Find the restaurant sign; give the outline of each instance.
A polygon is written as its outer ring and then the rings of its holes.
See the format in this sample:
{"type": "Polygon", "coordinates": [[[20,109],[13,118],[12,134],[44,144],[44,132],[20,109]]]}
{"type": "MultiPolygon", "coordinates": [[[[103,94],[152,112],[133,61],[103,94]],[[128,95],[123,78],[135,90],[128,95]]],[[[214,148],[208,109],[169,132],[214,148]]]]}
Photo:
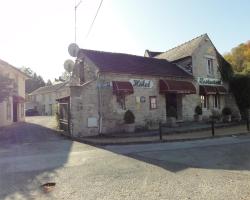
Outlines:
{"type": "Polygon", "coordinates": [[[198,77],[197,82],[198,80],[199,85],[222,85],[222,80],[219,79],[209,78],[198,77]]]}
{"type": "Polygon", "coordinates": [[[153,81],[151,80],[137,79],[131,79],[129,80],[133,87],[144,88],[152,88],[153,86],[153,81]]]}

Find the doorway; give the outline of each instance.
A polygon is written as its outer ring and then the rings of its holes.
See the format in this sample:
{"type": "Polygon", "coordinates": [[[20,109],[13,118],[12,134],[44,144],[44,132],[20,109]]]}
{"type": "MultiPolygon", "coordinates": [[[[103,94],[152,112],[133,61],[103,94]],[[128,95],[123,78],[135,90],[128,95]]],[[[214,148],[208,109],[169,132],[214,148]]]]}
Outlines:
{"type": "MultiPolygon", "coordinates": [[[[172,106],[176,111],[177,114],[177,94],[175,93],[167,93],[166,96],[166,105],[167,117],[168,117],[169,110],[172,106]]],[[[177,119],[178,114],[176,117],[177,119]]]]}
{"type": "Polygon", "coordinates": [[[18,103],[17,102],[13,102],[13,122],[17,122],[18,118],[18,103]]]}

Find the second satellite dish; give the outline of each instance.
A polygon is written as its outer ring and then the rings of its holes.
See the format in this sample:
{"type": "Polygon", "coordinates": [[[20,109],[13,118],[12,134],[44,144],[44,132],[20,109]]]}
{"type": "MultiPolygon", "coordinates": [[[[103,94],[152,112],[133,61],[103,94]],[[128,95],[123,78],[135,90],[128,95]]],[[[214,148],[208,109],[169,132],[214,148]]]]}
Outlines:
{"type": "Polygon", "coordinates": [[[71,43],[68,48],[68,50],[69,54],[73,57],[77,57],[77,56],[79,49],[78,45],[75,43],[71,43]]]}
{"type": "Polygon", "coordinates": [[[74,66],[74,62],[71,60],[69,59],[65,61],[64,64],[64,68],[67,72],[71,73],[73,70],[74,66]]]}

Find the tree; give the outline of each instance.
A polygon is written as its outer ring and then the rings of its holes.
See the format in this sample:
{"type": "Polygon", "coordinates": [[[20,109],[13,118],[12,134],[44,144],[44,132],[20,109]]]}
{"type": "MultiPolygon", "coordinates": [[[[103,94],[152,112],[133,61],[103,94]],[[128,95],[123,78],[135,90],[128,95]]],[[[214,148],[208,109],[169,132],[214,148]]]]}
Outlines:
{"type": "Polygon", "coordinates": [[[49,79],[46,84],[46,86],[51,86],[52,84],[51,80],[49,79]]]}
{"type": "Polygon", "coordinates": [[[54,79],[57,81],[61,81],[64,82],[69,80],[70,78],[70,73],[66,71],[64,71],[61,76],[60,75],[58,79],[54,79]]]}
{"type": "Polygon", "coordinates": [[[245,74],[250,74],[250,41],[241,44],[231,50],[231,52],[224,55],[225,59],[232,65],[233,69],[236,73],[245,74]]]}
{"type": "Polygon", "coordinates": [[[45,83],[43,79],[40,75],[37,75],[34,71],[27,67],[22,67],[20,70],[24,72],[24,73],[30,77],[30,79],[27,79],[25,82],[25,91],[26,93],[30,93],[39,88],[45,86],[45,83]]]}
{"type": "Polygon", "coordinates": [[[1,74],[0,75],[0,103],[6,99],[10,96],[11,96],[14,90],[14,80],[9,78],[8,77],[1,74]]]}

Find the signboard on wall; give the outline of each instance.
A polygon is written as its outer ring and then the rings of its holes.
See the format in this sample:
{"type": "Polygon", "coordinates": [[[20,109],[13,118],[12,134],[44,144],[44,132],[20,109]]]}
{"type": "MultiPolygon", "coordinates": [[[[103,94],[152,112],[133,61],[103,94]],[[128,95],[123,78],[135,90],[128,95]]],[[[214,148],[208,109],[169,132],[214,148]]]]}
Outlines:
{"type": "Polygon", "coordinates": [[[222,85],[222,83],[223,85],[222,80],[213,78],[208,78],[198,77],[197,80],[200,86],[201,85],[222,85]]]}
{"type": "Polygon", "coordinates": [[[129,81],[132,85],[133,87],[142,88],[152,88],[153,86],[153,82],[152,80],[138,79],[130,79],[129,81]]]}

